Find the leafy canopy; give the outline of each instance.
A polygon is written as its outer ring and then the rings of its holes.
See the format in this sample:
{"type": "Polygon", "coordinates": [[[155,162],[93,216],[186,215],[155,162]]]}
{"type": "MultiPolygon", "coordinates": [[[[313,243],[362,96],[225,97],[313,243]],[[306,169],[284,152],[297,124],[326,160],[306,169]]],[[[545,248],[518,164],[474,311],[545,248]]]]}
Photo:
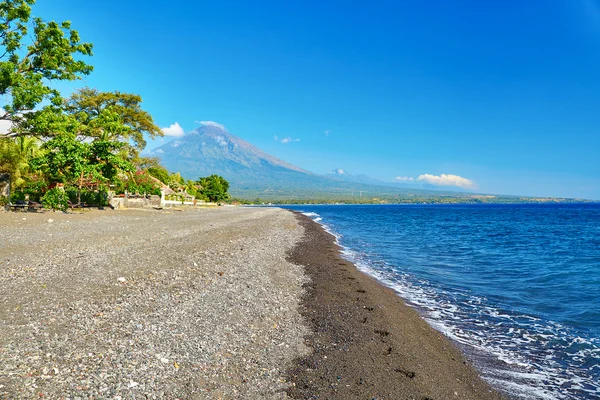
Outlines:
{"type": "Polygon", "coordinates": [[[83,88],[73,94],[65,103],[66,112],[75,117],[82,127],[79,135],[88,138],[109,141],[132,142],[135,154],[146,146],[144,133],[153,138],[164,135],[161,130],[154,122],[152,116],[141,108],[142,99],[139,95],[117,92],[100,92],[95,89],[83,88]]]}
{"type": "Polygon", "coordinates": [[[11,138],[0,138],[0,173],[5,172],[11,173],[11,183],[16,188],[22,187],[26,182],[27,175],[31,172],[29,164],[30,159],[37,155],[39,151],[39,141],[33,137],[22,136],[11,138]]]}
{"type": "Polygon", "coordinates": [[[73,133],[63,132],[43,144],[41,149],[45,150],[41,155],[32,159],[31,163],[34,168],[42,171],[50,182],[59,182],[68,184],[81,186],[81,181],[84,177],[97,183],[102,183],[113,180],[120,172],[132,172],[134,169],[131,163],[119,156],[117,151],[123,143],[99,140],[92,142],[86,142],[78,141],[73,133]]]}
{"type": "Polygon", "coordinates": [[[228,188],[229,190],[229,183],[222,177],[218,175],[214,174],[208,177],[201,178],[196,182],[200,184],[201,188],[199,191],[202,197],[209,201],[221,203],[219,202],[225,201],[229,199],[228,188]]]}
{"type": "Polygon", "coordinates": [[[46,100],[55,105],[60,104],[62,100],[58,91],[50,86],[51,82],[57,80],[75,80],[90,73],[93,67],[78,59],[78,55],[92,56],[92,44],[81,42],[77,31],[73,30],[69,21],[58,23],[54,21],[46,22],[37,17],[31,18],[31,6],[36,0],[1,0],[0,8],[0,96],[3,100],[3,111],[0,111],[0,120],[12,121],[13,126],[10,133],[0,135],[11,136],[27,134],[22,124],[42,111],[36,108],[46,100]]]}

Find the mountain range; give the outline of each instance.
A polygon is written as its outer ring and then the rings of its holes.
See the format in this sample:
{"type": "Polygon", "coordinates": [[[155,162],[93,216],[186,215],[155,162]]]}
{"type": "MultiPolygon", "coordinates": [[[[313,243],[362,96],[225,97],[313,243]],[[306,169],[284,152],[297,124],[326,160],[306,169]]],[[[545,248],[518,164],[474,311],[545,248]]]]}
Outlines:
{"type": "Polygon", "coordinates": [[[341,169],[337,169],[325,175],[319,175],[303,169],[270,155],[251,144],[233,135],[217,123],[207,123],[181,137],[172,140],[152,151],[152,155],[158,156],[169,171],[179,171],[184,178],[191,179],[216,174],[220,175],[230,182],[230,192],[234,197],[245,198],[293,198],[297,199],[318,198],[325,196],[342,198],[368,196],[431,195],[431,191],[403,187],[398,184],[380,181],[365,175],[352,175],[341,169]]]}

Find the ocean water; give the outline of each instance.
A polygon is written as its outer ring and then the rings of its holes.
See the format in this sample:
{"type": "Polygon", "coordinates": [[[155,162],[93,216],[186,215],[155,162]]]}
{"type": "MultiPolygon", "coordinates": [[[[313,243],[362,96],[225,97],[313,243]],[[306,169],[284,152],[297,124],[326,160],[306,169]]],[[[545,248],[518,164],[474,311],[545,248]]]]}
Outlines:
{"type": "Polygon", "coordinates": [[[300,211],[322,224],[337,237],[346,257],[360,268],[393,289],[411,305],[417,308],[431,325],[453,339],[475,364],[484,379],[500,390],[518,399],[600,399],[600,205],[492,205],[296,206],[286,207],[300,211]]]}

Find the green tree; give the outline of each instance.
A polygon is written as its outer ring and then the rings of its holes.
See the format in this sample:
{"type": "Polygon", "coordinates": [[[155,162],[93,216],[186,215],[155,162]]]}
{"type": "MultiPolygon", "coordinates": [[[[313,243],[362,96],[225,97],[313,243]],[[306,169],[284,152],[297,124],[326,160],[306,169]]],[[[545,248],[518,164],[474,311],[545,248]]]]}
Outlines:
{"type": "MultiPolygon", "coordinates": [[[[78,188],[78,201],[80,200],[81,192],[85,182],[91,182],[97,187],[112,181],[122,172],[133,172],[134,168],[132,164],[120,155],[119,150],[124,144],[120,142],[114,142],[103,140],[97,140],[92,142],[80,141],[73,132],[67,130],[59,133],[42,145],[43,153],[31,161],[32,167],[43,172],[49,183],[61,182],[78,188]]],[[[73,126],[79,126],[75,122],[73,126]]]]}
{"type": "Polygon", "coordinates": [[[76,57],[80,55],[92,56],[92,44],[81,42],[77,31],[71,29],[71,23],[67,21],[59,23],[54,21],[46,22],[37,17],[31,18],[31,6],[36,0],[1,0],[0,5],[0,66],[0,97],[4,100],[3,111],[1,111],[0,120],[10,121],[12,126],[8,133],[0,133],[4,136],[30,135],[29,129],[32,125],[29,120],[35,120],[40,112],[45,108],[60,104],[62,100],[58,91],[50,86],[53,81],[76,80],[91,72],[93,68],[76,57]],[[49,101],[45,107],[38,108],[44,101],[49,101]]]}
{"type": "Polygon", "coordinates": [[[168,185],[169,181],[169,173],[167,169],[159,165],[155,166],[152,166],[148,168],[147,167],[147,172],[152,176],[156,178],[162,182],[163,184],[168,185]]]}
{"type": "Polygon", "coordinates": [[[178,171],[175,173],[171,173],[169,177],[169,181],[168,185],[171,189],[175,190],[179,190],[184,188],[185,184],[185,180],[178,171]]]}
{"type": "Polygon", "coordinates": [[[198,190],[202,197],[209,201],[214,202],[220,203],[229,199],[228,188],[229,190],[229,183],[222,177],[214,174],[208,177],[201,178],[196,182],[202,187],[198,190]]]}
{"type": "Polygon", "coordinates": [[[45,150],[39,157],[35,157],[31,162],[32,168],[41,171],[46,177],[49,183],[61,183],[74,185],[80,178],[81,174],[85,174],[90,170],[87,162],[90,157],[89,144],[77,140],[74,134],[67,132],[61,134],[57,135],[42,145],[42,149],[45,150]]]}
{"type": "Polygon", "coordinates": [[[75,117],[82,127],[78,135],[90,139],[127,143],[127,147],[132,142],[131,150],[132,156],[136,156],[146,146],[145,135],[153,138],[164,135],[154,122],[152,116],[141,108],[142,99],[139,95],[117,92],[100,92],[95,89],[85,88],[79,90],[65,101],[65,108],[67,113],[75,117]]]}
{"type": "Polygon", "coordinates": [[[19,189],[24,185],[30,171],[29,162],[39,151],[39,142],[36,138],[30,137],[22,136],[11,138],[0,138],[0,172],[7,172],[11,174],[11,184],[14,189],[19,189]]]}

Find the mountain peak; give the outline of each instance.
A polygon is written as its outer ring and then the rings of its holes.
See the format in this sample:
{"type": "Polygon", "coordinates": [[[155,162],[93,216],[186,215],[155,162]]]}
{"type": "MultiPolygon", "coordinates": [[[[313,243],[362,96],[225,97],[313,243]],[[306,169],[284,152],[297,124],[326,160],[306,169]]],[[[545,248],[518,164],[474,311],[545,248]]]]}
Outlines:
{"type": "Polygon", "coordinates": [[[332,175],[345,175],[346,173],[343,169],[339,168],[333,170],[329,173],[332,175]]]}
{"type": "Polygon", "coordinates": [[[221,175],[233,183],[247,183],[251,179],[266,179],[285,171],[290,171],[295,173],[308,174],[304,170],[268,154],[240,138],[228,132],[223,125],[212,121],[202,121],[200,126],[183,136],[161,146],[156,150],[166,167],[171,170],[180,171],[183,176],[194,179],[200,176],[216,173],[221,175]]]}
{"type": "Polygon", "coordinates": [[[218,123],[214,121],[196,121],[203,126],[210,126],[218,128],[224,131],[228,131],[227,130],[223,124],[218,123]]]}

